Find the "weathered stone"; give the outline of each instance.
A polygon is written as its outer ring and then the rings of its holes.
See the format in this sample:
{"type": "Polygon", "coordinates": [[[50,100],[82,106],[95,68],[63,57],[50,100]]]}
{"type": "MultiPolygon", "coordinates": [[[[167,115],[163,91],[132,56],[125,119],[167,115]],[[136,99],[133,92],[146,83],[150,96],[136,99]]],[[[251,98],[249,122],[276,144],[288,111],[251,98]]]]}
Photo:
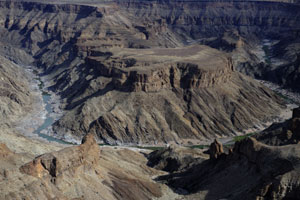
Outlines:
{"type": "MultiPolygon", "coordinates": [[[[299,189],[299,162],[294,162],[300,158],[300,147],[297,145],[291,145],[279,147],[274,147],[263,144],[257,141],[253,138],[247,138],[235,144],[233,153],[227,155],[223,155],[225,159],[215,159],[206,161],[191,167],[182,171],[176,175],[163,176],[158,180],[165,180],[174,190],[186,191],[192,199],[200,199],[204,198],[213,199],[222,199],[229,196],[232,199],[279,199],[289,198],[296,199],[300,196],[299,189]]],[[[215,142],[213,146],[221,146],[215,142]]]]}
{"type": "Polygon", "coordinates": [[[210,159],[216,159],[221,155],[224,153],[223,147],[222,143],[221,143],[215,139],[216,140],[212,143],[211,144],[209,150],[210,155],[210,159]]]}

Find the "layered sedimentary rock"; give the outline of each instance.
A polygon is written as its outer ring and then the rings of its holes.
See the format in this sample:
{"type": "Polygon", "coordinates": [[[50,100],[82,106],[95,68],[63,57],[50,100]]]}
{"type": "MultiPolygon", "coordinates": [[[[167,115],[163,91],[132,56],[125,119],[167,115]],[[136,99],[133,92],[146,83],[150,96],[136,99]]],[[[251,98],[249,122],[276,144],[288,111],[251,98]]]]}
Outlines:
{"type": "Polygon", "coordinates": [[[168,148],[151,152],[151,153],[147,155],[148,161],[147,165],[156,169],[166,171],[172,173],[183,170],[199,163],[203,161],[208,159],[208,155],[203,153],[203,150],[198,149],[194,149],[173,145],[172,145],[168,147],[168,148]]]}
{"type": "Polygon", "coordinates": [[[104,3],[86,2],[82,5],[78,4],[55,4],[16,2],[10,2],[1,2],[1,39],[4,46],[24,49],[34,57],[36,66],[44,69],[44,73],[52,83],[50,88],[61,95],[64,101],[65,116],[57,122],[54,127],[58,137],[66,138],[70,136],[80,139],[84,134],[90,131],[98,135],[100,141],[111,143],[148,143],[176,141],[183,142],[187,139],[197,140],[228,135],[252,126],[270,116],[278,113],[280,109],[280,102],[274,94],[260,85],[232,70],[234,62],[218,51],[204,50],[212,54],[208,61],[198,45],[183,47],[192,43],[201,43],[215,47],[222,42],[224,49],[244,45],[244,38],[251,38],[252,32],[259,32],[259,36],[252,37],[256,40],[263,36],[262,31],[273,33],[280,31],[293,32],[298,26],[297,4],[268,3],[262,2],[185,2],[183,6],[182,2],[108,2],[104,3]],[[229,35],[226,39],[218,40],[221,35],[229,35]],[[179,12],[178,7],[183,8],[179,12]],[[175,49],[163,49],[166,47],[175,49]]]}
{"type": "Polygon", "coordinates": [[[222,143],[218,142],[220,141],[215,140],[210,146],[209,151],[210,155],[210,159],[217,159],[220,155],[224,154],[223,146],[222,143]]]}
{"type": "MultiPolygon", "coordinates": [[[[66,97],[71,100],[68,108],[72,110],[65,114],[55,125],[55,130],[61,135],[73,134],[77,130],[81,132],[91,131],[97,135],[101,141],[109,143],[129,143],[136,142],[143,143],[168,142],[172,141],[183,142],[192,141],[197,142],[203,139],[211,138],[217,135],[221,137],[246,128],[254,124],[256,118],[267,117],[267,112],[275,114],[272,110],[279,108],[280,100],[272,92],[253,81],[234,71],[231,61],[225,54],[205,46],[194,45],[189,47],[170,49],[161,48],[140,50],[128,49],[118,49],[114,51],[114,55],[102,57],[88,57],[82,68],[88,68],[92,73],[89,80],[80,86],[74,85],[65,92],[66,97]],[[276,103],[267,102],[267,98],[276,103]],[[245,104],[250,109],[244,109],[245,104]]],[[[71,75],[56,80],[60,82],[68,80],[71,75]]]]}
{"type": "Polygon", "coordinates": [[[121,150],[110,148],[104,148],[100,149],[92,135],[88,135],[83,140],[81,145],[66,148],[59,151],[41,155],[33,159],[25,153],[21,154],[17,154],[10,151],[4,145],[0,145],[1,150],[0,159],[0,181],[0,198],[3,199],[150,199],[162,197],[168,190],[164,185],[157,183],[151,180],[151,176],[163,174],[146,166],[146,158],[140,153],[125,149],[121,150]]]}
{"type": "Polygon", "coordinates": [[[275,123],[265,130],[260,134],[255,135],[255,138],[260,141],[266,144],[270,145],[279,146],[291,144],[299,144],[300,138],[300,121],[299,108],[295,108],[294,110],[293,108],[293,114],[292,118],[282,123],[275,123]]]}
{"type": "Polygon", "coordinates": [[[25,70],[15,64],[11,61],[1,56],[0,57],[0,126],[2,130],[6,128],[12,127],[14,123],[21,119],[23,117],[31,110],[32,102],[32,95],[29,88],[29,83],[24,72],[25,70]]]}
{"type": "Polygon", "coordinates": [[[276,199],[298,199],[300,194],[299,191],[299,163],[294,161],[299,159],[300,154],[298,145],[291,145],[279,147],[272,147],[261,143],[252,138],[249,138],[235,144],[234,149],[228,154],[223,153],[218,158],[204,161],[197,165],[193,166],[189,170],[184,170],[180,173],[176,173],[166,176],[158,178],[167,182],[176,192],[186,194],[186,199],[276,199]]]}

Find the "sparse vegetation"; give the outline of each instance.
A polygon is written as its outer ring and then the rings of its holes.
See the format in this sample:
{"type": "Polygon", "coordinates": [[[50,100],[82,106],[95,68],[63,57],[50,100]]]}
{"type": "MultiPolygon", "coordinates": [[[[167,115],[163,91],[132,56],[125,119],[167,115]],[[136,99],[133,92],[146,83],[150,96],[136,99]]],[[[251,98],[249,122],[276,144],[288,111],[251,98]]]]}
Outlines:
{"type": "Polygon", "coordinates": [[[234,142],[238,142],[252,136],[256,134],[256,132],[252,132],[254,133],[250,133],[240,136],[239,136],[234,137],[233,141],[234,139],[234,142]]]}
{"type": "Polygon", "coordinates": [[[195,149],[195,148],[198,149],[204,149],[209,148],[209,145],[192,145],[194,146],[189,146],[190,148],[195,149]]]}
{"type": "Polygon", "coordinates": [[[133,146],[136,148],[150,150],[156,151],[157,150],[162,150],[166,148],[167,147],[159,146],[133,146]]]}
{"type": "MultiPolygon", "coordinates": [[[[129,147],[141,149],[151,150],[155,151],[156,150],[162,150],[166,148],[167,147],[161,146],[119,146],[122,147],[129,147]]],[[[105,146],[118,147],[119,145],[103,144],[99,144],[99,146],[105,146]]]]}

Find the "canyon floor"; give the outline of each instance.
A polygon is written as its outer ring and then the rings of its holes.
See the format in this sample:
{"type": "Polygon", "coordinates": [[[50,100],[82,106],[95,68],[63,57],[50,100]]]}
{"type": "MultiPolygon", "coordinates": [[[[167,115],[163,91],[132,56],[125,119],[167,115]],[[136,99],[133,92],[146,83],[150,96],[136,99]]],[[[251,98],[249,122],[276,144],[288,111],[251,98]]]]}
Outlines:
{"type": "Polygon", "coordinates": [[[153,199],[201,199],[205,200],[226,199],[300,199],[300,108],[300,2],[287,0],[265,1],[110,1],[93,0],[88,1],[0,0],[0,199],[62,199],[74,200],[85,199],[126,199],[130,200],[153,199]]]}

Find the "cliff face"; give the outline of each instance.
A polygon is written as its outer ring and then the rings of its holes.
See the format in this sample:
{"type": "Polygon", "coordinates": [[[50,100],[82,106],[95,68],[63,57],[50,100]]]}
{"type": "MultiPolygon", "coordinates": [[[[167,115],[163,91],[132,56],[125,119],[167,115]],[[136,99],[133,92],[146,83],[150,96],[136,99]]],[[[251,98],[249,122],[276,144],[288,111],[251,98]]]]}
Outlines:
{"type": "MultiPolygon", "coordinates": [[[[90,80],[84,82],[80,88],[76,85],[69,87],[65,92],[66,98],[70,99],[69,106],[70,112],[66,113],[54,126],[55,130],[62,136],[74,135],[75,130],[82,132],[90,131],[98,135],[100,141],[111,143],[147,143],[151,144],[174,141],[182,143],[190,142],[194,143],[217,135],[222,136],[229,135],[233,132],[241,130],[256,123],[258,118],[266,118],[269,113],[276,113],[277,106],[280,100],[267,89],[234,71],[230,59],[220,52],[205,46],[194,45],[190,47],[171,49],[165,49],[161,48],[140,50],[122,49],[125,51],[115,51],[113,55],[108,58],[94,57],[88,57],[82,68],[86,68],[93,73],[85,76],[91,76],[90,80]],[[124,64],[130,59],[131,64],[124,64]],[[245,105],[252,109],[244,109],[245,105]]],[[[61,77],[56,82],[64,82],[71,79],[71,75],[61,77]]]]}
{"type": "Polygon", "coordinates": [[[1,179],[0,195],[0,199],[86,199],[150,199],[162,197],[164,193],[170,192],[165,185],[154,182],[151,178],[151,176],[163,174],[146,166],[146,159],[141,153],[125,149],[114,149],[109,147],[100,149],[92,135],[89,135],[82,140],[82,145],[69,147],[58,151],[44,154],[33,158],[27,153],[16,154],[11,151],[4,145],[0,145],[1,154],[0,155],[0,181],[1,179]]]}
{"type": "MultiPolygon", "coordinates": [[[[285,66],[293,72],[297,72],[296,52],[291,44],[299,35],[299,3],[282,0],[275,2],[258,1],[252,2],[232,1],[228,2],[124,1],[95,2],[91,0],[84,2],[66,0],[49,2],[43,1],[30,2],[18,1],[0,1],[0,139],[8,145],[0,144],[0,199],[181,199],[218,199],[222,198],[237,199],[299,199],[299,162],[300,151],[297,145],[278,147],[264,145],[251,138],[236,144],[230,151],[217,141],[211,145],[210,159],[199,150],[169,148],[149,156],[156,168],[176,173],[161,178],[175,191],[152,179],[166,173],[147,166],[147,152],[116,147],[99,147],[98,141],[112,144],[127,143],[154,145],[163,143],[197,144],[206,139],[229,136],[277,116],[284,106],[282,100],[269,89],[236,71],[235,67],[241,57],[247,61],[252,60],[251,48],[263,38],[269,37],[290,42],[279,43],[293,59],[296,67],[285,66]],[[34,64],[43,71],[41,75],[48,79],[47,86],[62,97],[65,114],[52,127],[57,137],[81,139],[87,133],[92,133],[83,138],[81,145],[62,149],[62,145],[46,144],[11,133],[11,129],[17,121],[32,109],[32,95],[21,70],[9,60],[24,64],[34,64]]],[[[298,143],[299,121],[299,110],[295,110],[293,118],[284,136],[293,142],[298,143]]],[[[296,74],[290,84],[298,80],[296,74]]]]}
{"type": "Polygon", "coordinates": [[[143,50],[139,50],[123,49],[124,53],[117,54],[104,60],[100,57],[86,57],[86,65],[98,72],[100,76],[111,78],[116,90],[131,91],[137,92],[141,91],[148,92],[157,92],[163,89],[181,88],[186,89],[193,89],[211,87],[224,83],[230,80],[231,74],[234,72],[232,63],[230,58],[223,54],[210,48],[203,46],[195,45],[190,47],[178,49],[167,49],[143,50]],[[143,58],[139,57],[139,52],[143,52],[143,58]]]}
{"type": "MultiPolygon", "coordinates": [[[[164,30],[169,30],[173,32],[178,39],[186,44],[197,43],[206,44],[212,47],[232,52],[234,65],[237,70],[256,78],[268,80],[292,89],[299,90],[298,84],[299,78],[299,65],[297,61],[297,56],[299,56],[299,20],[299,3],[294,4],[270,2],[212,2],[175,2],[163,1],[158,3],[133,1],[122,3],[128,12],[136,16],[143,17],[143,23],[145,28],[148,32],[149,38],[154,37],[160,32],[160,29],[155,27],[164,27],[164,30]],[[257,57],[256,51],[256,46],[263,45],[262,39],[268,39],[274,41],[279,41],[279,45],[271,46],[266,59],[260,59],[261,55],[257,57]],[[165,13],[156,16],[155,13],[165,13]],[[271,58],[274,62],[270,63],[271,58]],[[155,21],[151,24],[149,21],[155,21]]],[[[261,48],[263,55],[265,51],[261,48]]]]}
{"type": "MultiPolygon", "coordinates": [[[[194,42],[213,46],[220,43],[215,38],[225,34],[232,36],[224,41],[224,46],[243,46],[243,38],[247,38],[257,31],[256,39],[269,33],[275,37],[277,31],[289,30],[298,27],[297,4],[258,2],[126,2],[86,3],[86,5],[74,4],[52,4],[20,2],[0,2],[0,17],[1,27],[0,32],[3,48],[25,49],[35,60],[34,64],[43,69],[44,73],[51,81],[50,88],[64,98],[66,114],[54,124],[54,129],[61,138],[72,135],[79,139],[84,133],[91,131],[98,135],[98,139],[110,143],[129,143],[134,142],[147,143],[175,141],[182,142],[189,138],[197,140],[227,135],[250,127],[256,123],[278,113],[282,102],[270,91],[233,70],[235,62],[230,56],[200,45],[189,45],[194,42]]],[[[15,61],[27,61],[20,58],[15,61]]]]}
{"type": "Polygon", "coordinates": [[[294,29],[299,26],[299,15],[296,11],[300,8],[298,4],[282,4],[282,3],[258,1],[254,2],[249,1],[229,2],[224,1],[220,2],[213,2],[205,1],[207,2],[195,1],[191,2],[177,1],[160,1],[156,2],[150,1],[144,1],[140,2],[136,1],[120,1],[120,3],[128,12],[133,13],[139,16],[146,16],[142,19],[146,22],[150,18],[155,22],[160,22],[172,28],[190,28],[191,32],[187,31],[181,33],[191,33],[191,37],[197,37],[197,33],[200,33],[208,35],[214,33],[210,37],[220,34],[225,31],[225,28],[230,28],[247,31],[258,30],[267,34],[273,31],[272,28],[285,29],[294,29]],[[213,32],[219,28],[222,32],[213,32]],[[269,28],[263,31],[262,28],[269,28]],[[155,13],[159,13],[159,15],[155,15],[155,13]],[[152,9],[147,8],[152,7],[152,9]]]}
{"type": "Polygon", "coordinates": [[[25,70],[8,60],[1,56],[0,57],[0,114],[1,112],[0,119],[0,126],[2,129],[14,127],[14,123],[18,122],[22,117],[26,116],[27,112],[31,110],[32,102],[33,97],[29,87],[29,83],[26,77],[25,70]]]}
{"type": "MultiPolygon", "coordinates": [[[[190,164],[190,168],[165,176],[159,177],[158,180],[162,180],[179,193],[185,192],[187,199],[220,199],[224,198],[235,199],[295,199],[299,198],[299,163],[294,161],[299,159],[299,145],[290,145],[279,147],[268,146],[261,143],[252,138],[248,138],[235,144],[233,150],[231,149],[227,155],[220,150],[218,156],[201,162],[194,160],[195,164],[190,164]]],[[[211,151],[216,147],[214,143],[209,150],[211,151]]],[[[222,145],[218,144],[218,148],[222,148],[222,145]]]]}
{"type": "Polygon", "coordinates": [[[282,123],[280,123],[274,124],[262,132],[261,134],[255,135],[255,138],[259,141],[269,145],[281,146],[291,144],[299,144],[300,138],[300,117],[299,112],[300,108],[297,108],[293,109],[293,114],[292,118],[282,123]]]}

